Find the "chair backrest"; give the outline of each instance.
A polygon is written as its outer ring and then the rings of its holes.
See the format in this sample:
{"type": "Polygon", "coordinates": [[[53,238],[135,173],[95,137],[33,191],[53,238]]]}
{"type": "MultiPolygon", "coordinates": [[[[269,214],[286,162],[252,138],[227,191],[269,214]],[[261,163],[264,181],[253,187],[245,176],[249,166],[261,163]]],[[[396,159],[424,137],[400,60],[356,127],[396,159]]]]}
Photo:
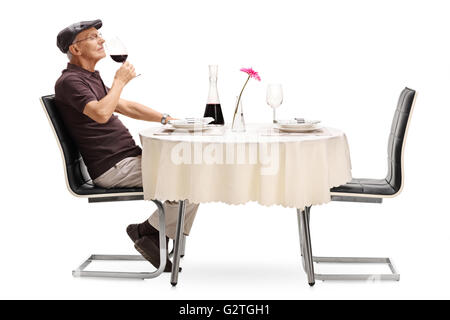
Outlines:
{"type": "Polygon", "coordinates": [[[415,91],[406,87],[400,95],[391,128],[388,145],[388,171],[386,180],[394,189],[397,194],[402,190],[404,174],[403,171],[403,156],[404,146],[406,139],[407,132],[413,109],[416,95],[415,91]]]}
{"type": "Polygon", "coordinates": [[[86,184],[90,184],[94,187],[92,183],[85,164],[76,145],[71,137],[64,124],[62,119],[59,114],[55,102],[54,95],[49,95],[41,97],[41,101],[51,126],[53,130],[62,154],[65,171],[66,182],[69,189],[72,193],[79,194],[78,190],[82,186],[86,187],[86,184]]]}

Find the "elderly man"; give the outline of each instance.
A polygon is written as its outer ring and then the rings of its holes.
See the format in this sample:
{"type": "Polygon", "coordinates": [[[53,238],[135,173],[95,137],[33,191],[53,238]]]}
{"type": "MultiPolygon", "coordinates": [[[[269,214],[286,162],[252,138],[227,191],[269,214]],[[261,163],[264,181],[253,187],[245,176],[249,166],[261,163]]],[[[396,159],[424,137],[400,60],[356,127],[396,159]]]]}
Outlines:
{"type": "MultiPolygon", "coordinates": [[[[138,103],[122,99],[120,94],[128,82],[136,76],[134,68],[129,62],[125,62],[117,71],[110,88],[106,87],[95,67],[98,61],[106,56],[103,45],[105,41],[98,30],[102,27],[102,20],[77,22],[62,30],[57,37],[57,47],[67,55],[70,61],[55,85],[55,101],[61,116],[68,130],[78,147],[94,183],[103,188],[126,187],[142,187],[141,164],[141,148],[136,145],[128,130],[114,113],[118,113],[136,119],[166,124],[171,117],[138,103]]],[[[149,219],[140,224],[132,224],[127,227],[127,233],[134,243],[137,250],[156,267],[160,265],[158,219],[156,210],[149,219]]],[[[178,213],[178,203],[166,201],[164,205],[166,214],[166,227],[168,237],[174,238],[178,213]]],[[[198,208],[198,204],[187,204],[184,230],[185,236],[189,233],[198,208]]],[[[165,272],[170,272],[172,265],[167,257],[165,272]]]]}

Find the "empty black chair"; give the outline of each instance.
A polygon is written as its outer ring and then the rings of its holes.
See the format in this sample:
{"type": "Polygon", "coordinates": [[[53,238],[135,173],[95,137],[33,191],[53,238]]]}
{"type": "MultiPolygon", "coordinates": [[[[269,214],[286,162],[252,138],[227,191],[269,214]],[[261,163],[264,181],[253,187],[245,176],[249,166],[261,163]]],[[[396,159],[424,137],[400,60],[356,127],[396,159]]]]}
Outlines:
{"type": "Polygon", "coordinates": [[[351,201],[353,196],[363,198],[369,197],[381,201],[382,198],[393,197],[399,194],[403,187],[403,180],[404,176],[403,169],[403,153],[409,121],[412,113],[416,92],[406,87],[400,95],[391,128],[388,145],[388,171],[385,179],[353,179],[349,183],[331,189],[332,194],[335,198],[332,200],[340,200],[339,197],[343,200],[348,200],[344,197],[349,197],[351,201]]]}
{"type": "MultiPolygon", "coordinates": [[[[405,141],[415,102],[416,92],[410,88],[405,88],[400,95],[395,112],[388,141],[388,171],[385,179],[352,179],[349,183],[331,189],[331,200],[336,201],[367,202],[377,203],[381,203],[383,198],[393,197],[397,195],[402,191],[404,178],[403,166],[405,141]]],[[[309,221],[310,221],[310,207],[298,213],[301,248],[304,268],[308,276],[308,281],[310,285],[314,285],[315,279],[324,280],[364,280],[368,279],[389,280],[399,280],[400,276],[396,271],[390,259],[388,258],[333,258],[313,257],[312,252],[311,245],[309,221]],[[314,274],[313,262],[321,263],[387,263],[393,274],[314,274]]]]}
{"type": "MultiPolygon", "coordinates": [[[[76,145],[66,129],[57,109],[55,102],[54,95],[41,96],[42,105],[55,135],[62,156],[67,188],[76,197],[88,198],[89,202],[123,201],[134,200],[143,200],[143,188],[118,188],[106,189],[94,185],[89,175],[81,155],[76,145]]],[[[132,278],[153,278],[161,274],[164,270],[166,262],[165,222],[164,211],[161,201],[156,200],[152,200],[157,206],[159,210],[160,240],[161,246],[160,257],[161,264],[155,272],[118,272],[96,271],[88,271],[84,270],[93,260],[113,260],[122,261],[126,260],[135,261],[146,260],[140,255],[92,255],[77,269],[73,271],[73,276],[86,277],[109,277],[132,278]]]]}

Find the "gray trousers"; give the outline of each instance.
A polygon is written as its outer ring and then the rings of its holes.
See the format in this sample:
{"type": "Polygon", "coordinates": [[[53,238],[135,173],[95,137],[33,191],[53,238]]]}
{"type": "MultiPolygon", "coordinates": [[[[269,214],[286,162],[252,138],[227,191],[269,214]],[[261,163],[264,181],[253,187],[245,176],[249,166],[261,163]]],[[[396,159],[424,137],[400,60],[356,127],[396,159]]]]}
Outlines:
{"type": "MultiPolygon", "coordinates": [[[[125,187],[142,187],[141,156],[136,156],[123,159],[103,174],[94,180],[94,184],[104,188],[125,187]]],[[[174,239],[175,237],[176,227],[178,216],[178,202],[166,201],[163,204],[165,211],[166,233],[169,238],[174,239]]],[[[189,235],[190,231],[198,209],[199,204],[192,204],[186,201],[184,232],[185,235],[189,235]]],[[[159,230],[159,218],[157,210],[147,219],[152,226],[159,230]]]]}

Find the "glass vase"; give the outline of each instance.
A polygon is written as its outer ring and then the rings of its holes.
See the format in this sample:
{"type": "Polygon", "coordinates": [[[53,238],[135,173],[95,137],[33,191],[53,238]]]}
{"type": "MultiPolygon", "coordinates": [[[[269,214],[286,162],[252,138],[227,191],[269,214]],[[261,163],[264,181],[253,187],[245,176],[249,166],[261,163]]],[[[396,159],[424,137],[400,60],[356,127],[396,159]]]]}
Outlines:
{"type": "Polygon", "coordinates": [[[246,131],[242,104],[242,98],[236,97],[236,101],[234,113],[233,115],[232,126],[231,128],[233,132],[244,132],[246,131]]]}

